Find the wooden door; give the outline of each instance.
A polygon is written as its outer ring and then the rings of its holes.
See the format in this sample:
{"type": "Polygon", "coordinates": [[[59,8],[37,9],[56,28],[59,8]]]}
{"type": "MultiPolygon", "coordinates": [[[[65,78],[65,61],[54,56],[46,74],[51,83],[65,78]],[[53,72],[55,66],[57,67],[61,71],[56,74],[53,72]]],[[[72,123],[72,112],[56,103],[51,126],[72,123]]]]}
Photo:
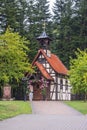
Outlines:
{"type": "Polygon", "coordinates": [[[42,96],[41,89],[40,90],[39,86],[34,86],[33,89],[33,100],[42,100],[42,96]]]}

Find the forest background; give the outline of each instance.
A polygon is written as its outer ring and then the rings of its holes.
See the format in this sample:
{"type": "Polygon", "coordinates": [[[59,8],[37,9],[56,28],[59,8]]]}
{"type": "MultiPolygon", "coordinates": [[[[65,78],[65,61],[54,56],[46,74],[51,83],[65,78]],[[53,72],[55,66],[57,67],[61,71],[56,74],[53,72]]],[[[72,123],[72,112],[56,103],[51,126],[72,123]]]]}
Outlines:
{"type": "Polygon", "coordinates": [[[18,32],[21,36],[26,37],[27,41],[28,39],[30,43],[28,46],[28,47],[30,51],[27,52],[31,63],[32,61],[35,56],[37,52],[39,47],[36,37],[40,35],[43,30],[43,25],[45,19],[46,27],[46,31],[48,35],[52,38],[51,47],[51,51],[55,54],[59,56],[59,57],[68,69],[69,69],[70,64],[70,57],[75,58],[75,52],[79,47],[81,50],[85,50],[83,49],[87,48],[87,0],[55,0],[54,4],[51,10],[52,10],[53,13],[51,13],[50,9],[50,5],[49,1],[45,0],[0,0],[0,34],[6,33],[5,32],[9,25],[13,30],[13,32],[18,32]]]}

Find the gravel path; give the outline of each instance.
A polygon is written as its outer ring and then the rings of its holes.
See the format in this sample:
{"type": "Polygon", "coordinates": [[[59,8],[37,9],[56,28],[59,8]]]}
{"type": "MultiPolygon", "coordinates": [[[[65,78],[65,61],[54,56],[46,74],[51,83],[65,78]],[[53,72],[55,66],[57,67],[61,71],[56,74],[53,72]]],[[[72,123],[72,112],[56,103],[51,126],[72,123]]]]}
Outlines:
{"type": "Polygon", "coordinates": [[[45,101],[40,101],[36,102],[34,100],[31,104],[33,109],[33,114],[27,115],[22,115],[12,118],[2,121],[0,121],[0,130],[87,130],[87,118],[86,114],[85,116],[73,109],[69,107],[61,102],[57,102],[45,101]]]}
{"type": "Polygon", "coordinates": [[[62,102],[56,101],[35,101],[31,102],[31,103],[33,110],[33,114],[47,114],[48,116],[48,114],[52,115],[56,114],[57,115],[64,115],[68,116],[71,115],[69,116],[83,115],[81,113],[72,108],[68,106],[62,102]]]}

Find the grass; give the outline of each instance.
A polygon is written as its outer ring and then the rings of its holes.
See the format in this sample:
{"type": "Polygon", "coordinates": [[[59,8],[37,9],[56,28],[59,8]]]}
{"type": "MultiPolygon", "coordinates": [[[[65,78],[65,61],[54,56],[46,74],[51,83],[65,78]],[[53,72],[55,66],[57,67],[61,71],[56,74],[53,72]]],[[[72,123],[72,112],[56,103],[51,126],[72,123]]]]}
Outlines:
{"type": "Polygon", "coordinates": [[[87,102],[81,101],[67,101],[63,102],[65,103],[73,108],[77,110],[83,114],[87,114],[87,102]]]}
{"type": "Polygon", "coordinates": [[[22,114],[31,114],[32,112],[32,110],[29,102],[27,100],[26,102],[22,101],[0,101],[0,120],[6,119],[9,118],[22,114]]]}

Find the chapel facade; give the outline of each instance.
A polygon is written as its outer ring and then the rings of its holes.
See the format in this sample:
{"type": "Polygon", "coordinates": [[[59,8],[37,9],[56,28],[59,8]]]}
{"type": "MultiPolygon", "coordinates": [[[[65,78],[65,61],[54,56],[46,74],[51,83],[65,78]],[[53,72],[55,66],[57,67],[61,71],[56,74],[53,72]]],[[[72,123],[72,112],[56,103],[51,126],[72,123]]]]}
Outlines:
{"type": "Polygon", "coordinates": [[[59,57],[54,54],[52,54],[50,50],[50,46],[51,38],[47,35],[45,31],[43,31],[41,35],[38,38],[37,36],[38,43],[39,41],[40,49],[39,48],[38,52],[33,61],[32,66],[36,68],[36,72],[32,75],[29,78],[30,83],[33,78],[35,82],[36,81],[37,82],[33,84],[33,100],[41,100],[43,99],[43,95],[42,91],[44,87],[45,88],[45,92],[46,100],[71,100],[71,87],[68,78],[68,71],[64,64],[62,62],[59,58],[59,57]]]}

